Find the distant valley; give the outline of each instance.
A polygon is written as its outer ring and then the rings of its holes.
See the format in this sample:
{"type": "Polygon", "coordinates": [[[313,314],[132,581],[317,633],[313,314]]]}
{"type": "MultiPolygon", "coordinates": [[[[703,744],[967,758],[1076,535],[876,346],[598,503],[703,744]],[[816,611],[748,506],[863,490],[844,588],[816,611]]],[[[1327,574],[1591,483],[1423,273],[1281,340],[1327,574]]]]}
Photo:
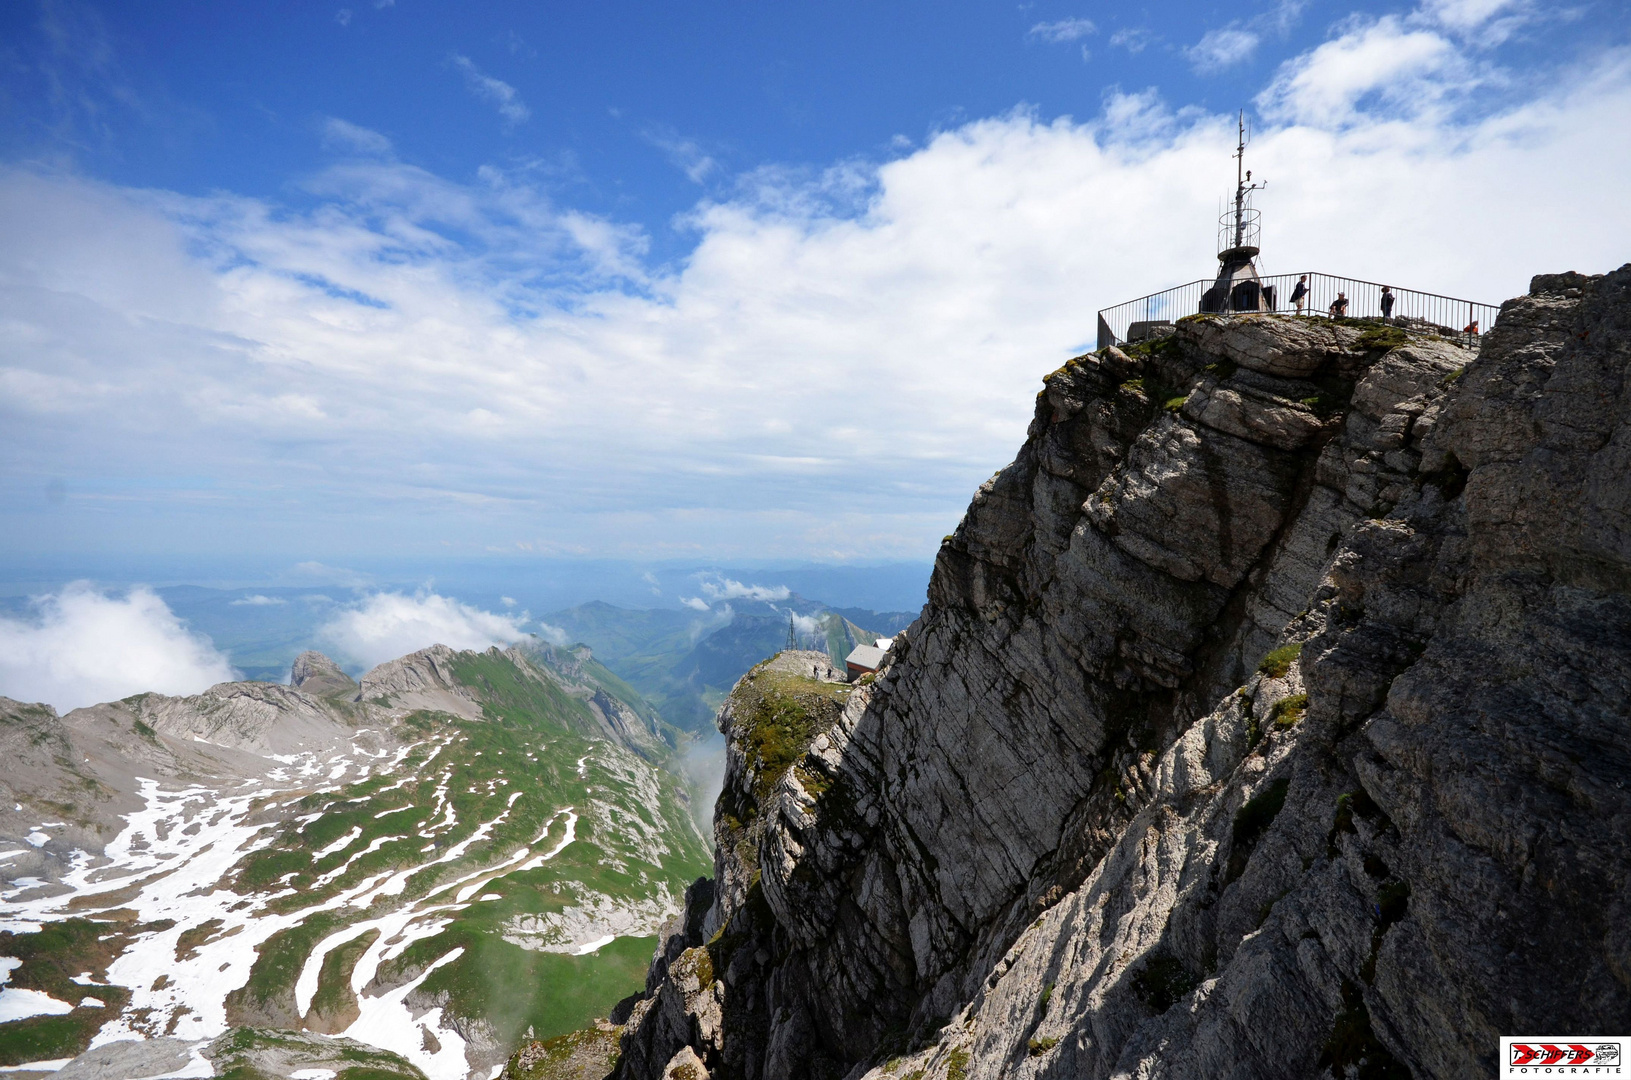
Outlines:
{"type": "Polygon", "coordinates": [[[720,748],[713,713],[744,672],[789,643],[826,653],[838,669],[852,648],[899,632],[916,614],[830,607],[788,591],[731,585],[745,594],[647,610],[593,602],[513,622],[527,631],[519,646],[463,651],[439,645],[359,671],[309,647],[332,639],[335,613],[356,609],[358,592],[338,589],[157,589],[167,606],[250,678],[184,697],[147,693],[71,711],[0,698],[0,958],[0,1066],[70,1067],[94,1075],[352,1076],[464,1080],[495,1075],[518,1044],[579,1029],[640,988],[661,925],[679,912],[686,886],[712,869],[706,829],[714,795],[696,764],[720,748]]]}

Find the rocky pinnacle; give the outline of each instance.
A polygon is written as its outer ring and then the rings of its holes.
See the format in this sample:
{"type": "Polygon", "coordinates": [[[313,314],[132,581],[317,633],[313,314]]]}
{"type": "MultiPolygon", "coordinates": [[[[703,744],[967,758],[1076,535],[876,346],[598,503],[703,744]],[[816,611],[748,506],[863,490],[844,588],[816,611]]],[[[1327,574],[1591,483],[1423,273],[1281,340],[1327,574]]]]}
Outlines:
{"type": "Polygon", "coordinates": [[[977,491],[961,525],[941,546],[923,615],[895,641],[880,672],[844,690],[792,670],[755,669],[720,712],[730,757],[716,825],[715,881],[697,883],[661,945],[643,997],[622,1006],[622,1077],[645,1080],[686,1068],[722,1078],[1056,1078],[1489,1077],[1501,1034],[1631,1031],[1631,265],[1604,276],[1542,275],[1476,346],[1379,323],[1271,316],[1191,317],[1154,341],[1077,357],[1047,378],[1019,456],[977,491]]]}

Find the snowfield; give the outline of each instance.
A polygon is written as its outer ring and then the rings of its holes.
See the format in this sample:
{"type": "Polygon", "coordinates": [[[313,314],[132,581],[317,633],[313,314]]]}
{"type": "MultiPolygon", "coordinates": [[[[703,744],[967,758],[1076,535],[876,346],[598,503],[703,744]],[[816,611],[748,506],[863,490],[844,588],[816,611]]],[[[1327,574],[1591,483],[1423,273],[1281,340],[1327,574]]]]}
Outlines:
{"type": "MultiPolygon", "coordinates": [[[[532,1013],[513,1031],[500,1031],[483,1011],[496,978],[536,979],[530,972],[602,971],[535,967],[541,954],[595,961],[619,938],[648,937],[679,909],[678,894],[707,865],[705,840],[657,769],[624,746],[537,720],[525,726],[366,705],[370,728],[335,722],[328,740],[308,717],[303,728],[272,728],[271,746],[207,717],[184,715],[182,733],[144,734],[133,759],[122,749],[101,758],[138,762],[118,780],[121,801],[105,842],[60,814],[30,813],[24,793],[0,856],[0,931],[25,936],[70,918],[106,924],[112,932],[77,931],[103,950],[72,961],[74,994],[6,984],[23,961],[0,956],[0,1024],[73,1014],[94,1052],[130,1040],[175,1039],[186,1055],[165,1077],[215,1075],[199,1048],[236,1027],[311,1026],[401,1055],[434,1080],[475,1080],[495,1075],[532,1013]],[[474,932],[494,944],[467,949],[474,932]]],[[[596,978],[634,981],[627,949],[596,978]]],[[[245,693],[261,705],[289,689],[258,683],[245,693]]],[[[516,1000],[531,1001],[548,989],[533,982],[513,986],[516,1000]]],[[[602,1009],[636,986],[613,980],[602,1009]]],[[[39,1071],[54,1071],[66,1061],[30,1063],[39,1071]]],[[[220,711],[229,687],[205,703],[220,711]]],[[[173,713],[184,699],[161,699],[173,713]]]]}

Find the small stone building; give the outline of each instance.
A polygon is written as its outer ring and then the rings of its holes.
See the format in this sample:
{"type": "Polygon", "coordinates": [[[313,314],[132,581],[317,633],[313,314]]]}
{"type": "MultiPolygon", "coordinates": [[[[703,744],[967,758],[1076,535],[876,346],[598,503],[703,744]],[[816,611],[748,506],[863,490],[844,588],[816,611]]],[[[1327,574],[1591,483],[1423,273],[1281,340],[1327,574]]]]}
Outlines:
{"type": "Polygon", "coordinates": [[[848,655],[845,662],[850,678],[854,679],[864,674],[875,672],[881,665],[886,651],[874,645],[859,644],[848,655]]]}

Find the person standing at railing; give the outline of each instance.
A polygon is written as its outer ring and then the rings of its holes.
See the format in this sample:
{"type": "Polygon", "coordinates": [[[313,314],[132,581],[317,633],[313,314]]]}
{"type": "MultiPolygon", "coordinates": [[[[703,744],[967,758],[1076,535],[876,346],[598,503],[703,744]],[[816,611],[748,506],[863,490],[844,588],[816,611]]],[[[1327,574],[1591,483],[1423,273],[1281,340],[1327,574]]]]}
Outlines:
{"type": "Polygon", "coordinates": [[[1384,285],[1381,292],[1380,303],[1383,320],[1391,319],[1395,301],[1395,297],[1389,286],[1384,285]]]}
{"type": "Polygon", "coordinates": [[[1341,318],[1346,316],[1348,307],[1348,300],[1344,292],[1339,291],[1337,297],[1330,306],[1329,313],[1331,319],[1341,318]]]}
{"type": "Polygon", "coordinates": [[[1304,274],[1299,277],[1290,298],[1295,308],[1295,312],[1299,316],[1303,314],[1309,291],[1308,284],[1308,275],[1304,274]]]}

